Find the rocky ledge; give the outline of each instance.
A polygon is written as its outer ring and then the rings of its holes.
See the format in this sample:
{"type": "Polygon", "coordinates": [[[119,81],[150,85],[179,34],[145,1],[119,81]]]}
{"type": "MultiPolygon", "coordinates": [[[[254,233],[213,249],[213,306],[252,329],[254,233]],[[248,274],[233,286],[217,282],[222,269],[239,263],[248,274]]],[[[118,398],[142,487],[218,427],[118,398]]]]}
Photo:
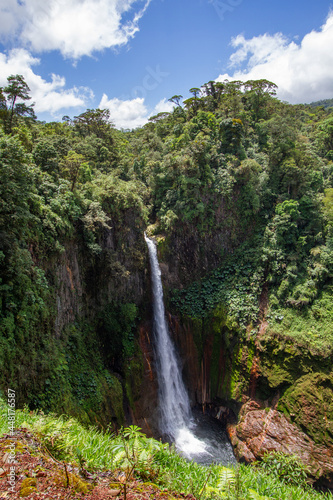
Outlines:
{"type": "Polygon", "coordinates": [[[259,404],[253,401],[248,401],[242,408],[239,415],[239,420],[237,424],[228,424],[227,429],[230,440],[233,446],[236,457],[239,461],[249,463],[262,458],[265,453],[270,453],[275,451],[298,456],[305,465],[314,481],[333,489],[333,448],[322,446],[317,444],[297,427],[288,421],[286,417],[281,413],[271,408],[262,409],[259,404]]]}

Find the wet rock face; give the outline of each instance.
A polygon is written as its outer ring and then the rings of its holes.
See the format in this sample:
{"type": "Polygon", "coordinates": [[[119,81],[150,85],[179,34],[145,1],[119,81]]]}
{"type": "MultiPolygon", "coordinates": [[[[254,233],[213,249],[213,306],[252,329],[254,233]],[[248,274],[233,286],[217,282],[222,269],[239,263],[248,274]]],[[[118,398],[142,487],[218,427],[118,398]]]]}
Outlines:
{"type": "Polygon", "coordinates": [[[154,364],[154,359],[153,344],[151,330],[152,325],[147,323],[141,326],[139,334],[139,341],[143,359],[143,375],[140,390],[140,396],[135,402],[134,407],[131,411],[131,420],[134,424],[139,426],[148,437],[157,437],[160,435],[159,422],[158,397],[158,392],[157,377],[154,364]]]}
{"type": "Polygon", "coordinates": [[[227,426],[229,437],[234,448],[235,454],[238,460],[248,463],[261,459],[265,453],[278,452],[296,455],[302,461],[309,471],[312,477],[316,480],[320,479],[333,488],[333,447],[328,447],[316,444],[315,442],[293,424],[289,422],[283,414],[271,408],[260,409],[259,405],[252,403],[244,405],[240,413],[240,419],[238,424],[229,424],[227,426]]]}
{"type": "Polygon", "coordinates": [[[55,322],[55,332],[58,337],[63,329],[67,324],[71,324],[80,313],[80,306],[82,302],[82,294],[83,282],[78,257],[79,252],[78,245],[74,242],[67,245],[64,252],[59,260],[55,269],[56,299],[57,312],[55,322]]]}
{"type": "Polygon", "coordinates": [[[91,255],[83,244],[77,239],[69,240],[64,243],[64,252],[53,262],[46,263],[46,270],[54,282],[56,307],[55,334],[59,337],[64,327],[78,319],[84,318],[89,321],[93,321],[97,311],[102,310],[109,302],[130,302],[141,306],[150,283],[147,271],[148,263],[148,257],[141,229],[127,227],[122,231],[118,228],[105,230],[99,241],[101,252],[98,256],[91,255]]]}

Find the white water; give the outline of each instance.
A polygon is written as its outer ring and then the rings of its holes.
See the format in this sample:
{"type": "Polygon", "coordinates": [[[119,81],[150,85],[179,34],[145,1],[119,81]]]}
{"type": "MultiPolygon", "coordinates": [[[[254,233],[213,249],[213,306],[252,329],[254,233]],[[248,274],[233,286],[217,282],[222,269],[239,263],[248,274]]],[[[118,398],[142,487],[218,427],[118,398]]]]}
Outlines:
{"type": "Polygon", "coordinates": [[[195,437],[191,429],[192,425],[192,417],[188,395],[183,382],[175,349],[170,336],[165,315],[161,277],[161,273],[157,256],[157,250],[154,242],[145,235],[145,240],[148,247],[151,265],[153,296],[154,326],[156,341],[156,363],[159,388],[160,424],[160,429],[162,433],[167,435],[175,444],[178,450],[184,454],[187,458],[191,459],[201,454],[211,455],[206,449],[206,443],[195,437]]]}

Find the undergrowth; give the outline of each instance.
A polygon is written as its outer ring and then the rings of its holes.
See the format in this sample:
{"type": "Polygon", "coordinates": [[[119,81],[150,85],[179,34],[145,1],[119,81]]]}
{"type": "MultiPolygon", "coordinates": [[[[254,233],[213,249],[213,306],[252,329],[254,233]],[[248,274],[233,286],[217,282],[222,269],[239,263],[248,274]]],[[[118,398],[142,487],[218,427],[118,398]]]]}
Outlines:
{"type": "Polygon", "coordinates": [[[320,351],[324,351],[327,355],[332,352],[333,338],[333,305],[331,292],[327,290],[322,292],[321,296],[313,302],[311,306],[302,310],[290,308],[282,308],[272,309],[268,316],[269,326],[269,332],[274,332],[285,336],[292,337],[305,344],[310,345],[316,348],[320,351]]]}
{"type": "MultiPolygon", "coordinates": [[[[187,461],[175,452],[174,447],[146,437],[136,425],[123,429],[116,434],[100,431],[95,428],[85,428],[73,418],[33,412],[26,409],[16,411],[15,428],[27,427],[37,434],[45,445],[58,459],[73,462],[90,470],[102,469],[117,470],[122,469],[146,481],[150,481],[167,490],[193,495],[198,499],[208,499],[219,498],[231,500],[308,500],[333,499],[332,494],[317,492],[307,485],[303,473],[302,480],[295,485],[293,481],[299,472],[297,468],[291,467],[287,457],[275,457],[272,462],[268,459],[255,467],[242,465],[238,465],[234,468],[227,468],[215,463],[208,467],[187,461]],[[280,479],[281,466],[284,471],[284,478],[280,479]]],[[[7,406],[0,398],[0,436],[8,433],[7,414],[7,406]]]]}
{"type": "Polygon", "coordinates": [[[257,320],[259,311],[259,297],[261,292],[263,281],[263,270],[258,264],[258,257],[253,250],[248,248],[248,245],[244,245],[232,256],[228,260],[223,267],[214,270],[207,276],[201,280],[193,283],[185,289],[175,290],[170,301],[176,310],[192,318],[202,318],[210,314],[219,304],[223,304],[227,308],[228,314],[227,320],[229,324],[234,326],[238,325],[241,329],[245,329],[248,324],[257,320]]]}

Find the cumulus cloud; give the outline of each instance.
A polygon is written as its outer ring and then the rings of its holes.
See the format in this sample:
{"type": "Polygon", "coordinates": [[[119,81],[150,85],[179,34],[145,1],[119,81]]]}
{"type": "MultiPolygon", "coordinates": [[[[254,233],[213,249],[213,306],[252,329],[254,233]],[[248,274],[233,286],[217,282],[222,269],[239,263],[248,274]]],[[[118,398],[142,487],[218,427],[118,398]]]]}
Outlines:
{"type": "Polygon", "coordinates": [[[154,109],[149,111],[144,98],[138,98],[123,100],[116,98],[109,99],[107,95],[104,93],[102,99],[99,105],[99,109],[109,109],[111,119],[115,124],[117,128],[132,129],[143,126],[148,121],[149,117],[157,114],[161,112],[171,112],[174,106],[165,99],[163,99],[154,107],[154,109]]]}
{"type": "Polygon", "coordinates": [[[319,31],[312,31],[305,36],[300,43],[293,42],[279,32],[273,35],[265,34],[247,40],[242,34],[232,39],[231,45],[237,50],[231,55],[229,65],[231,72],[219,76],[216,81],[231,80],[268,79],[278,85],[278,98],[294,103],[315,101],[333,96],[333,13],[331,12],[326,21],[319,31]]]}
{"type": "Polygon", "coordinates": [[[77,59],[84,55],[90,55],[95,51],[99,51],[106,48],[117,47],[127,43],[135,34],[139,30],[138,23],[148,6],[151,0],[7,0],[0,5],[0,31],[2,35],[2,42],[10,37],[31,50],[39,52],[47,50],[60,50],[65,57],[77,59]]]}
{"type": "Polygon", "coordinates": [[[90,89],[80,87],[80,88],[74,87],[70,89],[66,89],[66,83],[65,78],[54,74],[51,77],[51,81],[47,81],[33,71],[32,67],[38,65],[40,61],[24,49],[14,49],[7,55],[0,52],[0,86],[5,86],[7,83],[7,77],[12,74],[22,74],[31,90],[30,94],[35,105],[35,109],[36,113],[48,112],[54,114],[63,109],[82,107],[86,105],[87,101],[93,97],[90,89]]]}
{"type": "Polygon", "coordinates": [[[145,118],[148,112],[144,102],[144,98],[138,98],[127,100],[123,100],[116,98],[108,99],[107,95],[104,93],[102,99],[99,105],[99,109],[109,109],[111,119],[118,128],[135,128],[141,126],[145,123],[145,118]]]}
{"type": "Polygon", "coordinates": [[[164,98],[158,102],[154,109],[154,113],[152,114],[157,114],[163,112],[172,112],[175,106],[174,104],[168,101],[164,98]]]}
{"type": "Polygon", "coordinates": [[[6,2],[0,2],[0,31],[2,39],[5,39],[17,31],[19,24],[22,19],[22,8],[17,0],[6,0],[6,2]]]}

